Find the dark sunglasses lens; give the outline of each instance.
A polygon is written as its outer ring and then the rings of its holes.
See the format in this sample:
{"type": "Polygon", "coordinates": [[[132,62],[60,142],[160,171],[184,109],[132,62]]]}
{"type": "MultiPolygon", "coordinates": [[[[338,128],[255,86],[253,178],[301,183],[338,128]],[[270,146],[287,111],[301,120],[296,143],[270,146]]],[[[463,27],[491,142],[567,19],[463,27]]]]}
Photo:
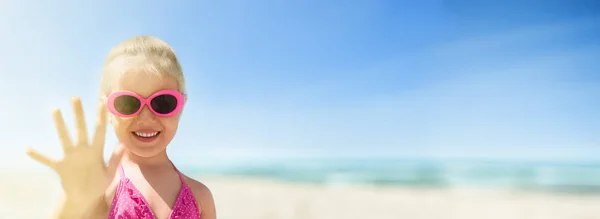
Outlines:
{"type": "Polygon", "coordinates": [[[160,114],[167,114],[173,112],[176,108],[178,103],[176,97],[172,95],[165,94],[154,97],[150,102],[150,104],[153,110],[160,114]]]}
{"type": "Polygon", "coordinates": [[[115,109],[120,113],[126,115],[130,115],[136,113],[140,108],[141,104],[140,100],[132,96],[123,95],[116,98],[114,102],[115,109]]]}

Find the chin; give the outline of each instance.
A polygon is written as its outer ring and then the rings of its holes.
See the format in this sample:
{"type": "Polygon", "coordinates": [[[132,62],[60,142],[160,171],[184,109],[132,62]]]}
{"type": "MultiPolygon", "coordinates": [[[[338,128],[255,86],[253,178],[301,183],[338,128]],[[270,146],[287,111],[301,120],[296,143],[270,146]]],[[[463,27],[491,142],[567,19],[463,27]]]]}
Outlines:
{"type": "Polygon", "coordinates": [[[125,147],[130,151],[130,152],[139,157],[150,158],[150,157],[154,157],[160,154],[166,150],[166,147],[156,146],[148,147],[150,146],[130,145],[125,147]]]}

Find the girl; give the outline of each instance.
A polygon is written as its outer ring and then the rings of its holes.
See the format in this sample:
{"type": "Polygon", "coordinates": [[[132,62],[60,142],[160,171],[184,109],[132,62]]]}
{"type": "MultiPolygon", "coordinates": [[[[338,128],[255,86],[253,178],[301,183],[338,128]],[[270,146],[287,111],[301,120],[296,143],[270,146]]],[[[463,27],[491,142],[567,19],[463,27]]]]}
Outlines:
{"type": "Polygon", "coordinates": [[[101,218],[118,219],[216,219],[214,202],[211,192],[205,185],[180,173],[167,156],[166,147],[175,135],[186,98],[184,77],[179,63],[172,48],[166,43],[154,37],[141,36],[126,40],[112,49],[106,60],[102,75],[100,103],[95,133],[89,142],[81,101],[75,97],[72,101],[76,118],[77,136],[75,143],[70,138],[59,109],[53,112],[54,121],[63,147],[64,155],[63,160],[53,160],[28,147],[27,153],[30,157],[53,169],[59,174],[65,194],[56,218],[65,219],[101,218]],[[104,143],[107,120],[111,123],[120,143],[106,166],[103,156],[104,143]]]}

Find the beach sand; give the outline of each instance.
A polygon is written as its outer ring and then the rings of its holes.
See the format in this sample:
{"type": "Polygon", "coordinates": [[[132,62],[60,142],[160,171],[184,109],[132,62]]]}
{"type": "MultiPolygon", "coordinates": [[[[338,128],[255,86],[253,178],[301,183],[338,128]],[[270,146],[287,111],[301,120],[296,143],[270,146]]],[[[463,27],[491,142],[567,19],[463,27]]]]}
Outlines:
{"type": "MultiPolygon", "coordinates": [[[[553,219],[600,219],[600,196],[592,196],[561,194],[544,194],[529,192],[512,192],[499,190],[469,189],[439,189],[387,188],[338,186],[322,186],[292,183],[286,183],[269,180],[228,177],[199,177],[212,191],[216,202],[219,219],[365,219],[399,219],[403,218],[418,219],[553,219]]],[[[0,219],[38,219],[48,218],[56,205],[56,201],[60,196],[60,187],[56,175],[46,174],[13,174],[0,174],[0,219]]]]}

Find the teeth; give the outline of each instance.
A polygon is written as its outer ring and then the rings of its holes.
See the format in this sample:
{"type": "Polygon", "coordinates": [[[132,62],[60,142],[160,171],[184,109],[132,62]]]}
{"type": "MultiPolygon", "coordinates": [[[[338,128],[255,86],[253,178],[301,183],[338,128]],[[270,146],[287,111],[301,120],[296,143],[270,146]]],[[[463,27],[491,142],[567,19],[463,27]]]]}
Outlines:
{"type": "Polygon", "coordinates": [[[139,132],[135,132],[136,135],[142,137],[152,137],[158,134],[158,132],[146,133],[139,132]]]}

